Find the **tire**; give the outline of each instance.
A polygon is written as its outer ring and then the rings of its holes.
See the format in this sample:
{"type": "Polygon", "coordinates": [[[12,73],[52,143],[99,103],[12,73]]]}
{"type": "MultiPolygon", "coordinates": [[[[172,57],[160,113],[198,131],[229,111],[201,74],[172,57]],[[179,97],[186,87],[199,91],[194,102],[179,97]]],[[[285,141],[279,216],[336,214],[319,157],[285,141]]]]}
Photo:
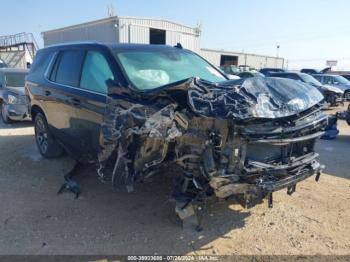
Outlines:
{"type": "Polygon", "coordinates": [[[58,143],[50,131],[48,127],[47,121],[45,117],[42,113],[38,112],[35,116],[34,122],[35,136],[36,143],[40,153],[43,157],[48,158],[55,158],[60,156],[64,153],[62,148],[58,143]]]}
{"type": "Polygon", "coordinates": [[[9,124],[13,122],[9,117],[7,112],[5,108],[5,104],[3,103],[1,103],[1,116],[2,120],[5,124],[9,124]]]}
{"type": "Polygon", "coordinates": [[[344,98],[346,101],[350,101],[350,91],[348,90],[344,92],[344,98]]]}
{"type": "Polygon", "coordinates": [[[329,98],[329,102],[331,107],[336,107],[337,105],[336,96],[335,95],[331,95],[329,98]]]}

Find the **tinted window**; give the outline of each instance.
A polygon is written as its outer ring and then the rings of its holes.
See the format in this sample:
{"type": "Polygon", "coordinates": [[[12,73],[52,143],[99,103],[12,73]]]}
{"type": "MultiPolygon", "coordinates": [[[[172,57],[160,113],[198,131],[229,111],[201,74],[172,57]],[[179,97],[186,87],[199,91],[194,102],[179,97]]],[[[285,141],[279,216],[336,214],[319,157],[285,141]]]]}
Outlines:
{"type": "Polygon", "coordinates": [[[334,82],[332,77],[328,76],[324,76],[324,79],[323,83],[328,84],[333,84],[333,82],[334,82]]]}
{"type": "Polygon", "coordinates": [[[76,87],[79,85],[79,81],[82,62],[84,57],[84,51],[76,50],[70,50],[66,51],[63,51],[59,56],[54,67],[52,74],[50,79],[58,83],[76,87]]]}
{"type": "Polygon", "coordinates": [[[6,86],[15,87],[24,87],[24,85],[26,73],[14,72],[6,72],[5,74],[6,82],[6,86]]]}
{"type": "Polygon", "coordinates": [[[51,60],[54,53],[53,51],[49,51],[45,50],[43,51],[38,51],[31,66],[30,75],[37,74],[38,74],[42,75],[43,73],[47,68],[51,60]]]}
{"type": "Polygon", "coordinates": [[[82,72],[82,75],[80,85],[81,88],[94,91],[101,93],[107,93],[107,80],[115,80],[112,72],[107,61],[104,56],[100,53],[93,51],[89,51],[86,56],[82,72]]]}

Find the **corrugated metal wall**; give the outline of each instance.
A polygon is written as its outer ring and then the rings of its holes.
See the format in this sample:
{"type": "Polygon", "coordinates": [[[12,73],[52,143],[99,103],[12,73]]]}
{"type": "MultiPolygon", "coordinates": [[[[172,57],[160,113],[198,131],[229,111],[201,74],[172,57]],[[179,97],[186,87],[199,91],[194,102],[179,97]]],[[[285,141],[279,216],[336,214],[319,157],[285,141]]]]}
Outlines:
{"type": "Polygon", "coordinates": [[[144,43],[149,44],[149,28],[161,29],[166,31],[166,45],[175,45],[180,42],[184,48],[189,49],[195,51],[199,51],[200,41],[200,34],[196,29],[185,26],[175,23],[164,20],[139,18],[119,17],[119,41],[122,43],[144,43]]]}
{"type": "Polygon", "coordinates": [[[219,67],[221,55],[227,55],[238,56],[238,65],[247,65],[258,69],[262,67],[283,67],[283,58],[278,58],[259,55],[241,53],[217,50],[204,49],[200,50],[200,32],[197,28],[193,28],[165,20],[157,19],[130,17],[112,17],[72,26],[55,30],[49,31],[43,33],[44,43],[45,46],[66,42],[83,41],[94,41],[114,43],[138,43],[149,44],[150,38],[150,28],[161,29],[166,31],[166,44],[173,46],[180,42],[184,48],[189,49],[198,53],[213,64],[219,67]]]}
{"type": "Polygon", "coordinates": [[[117,22],[115,19],[104,19],[99,21],[73,26],[55,30],[44,32],[42,34],[44,41],[45,46],[62,43],[68,42],[83,41],[96,41],[110,43],[114,43],[118,41],[118,37],[117,22]]]}
{"type": "Polygon", "coordinates": [[[221,55],[225,55],[238,56],[238,65],[245,65],[259,69],[265,67],[273,67],[282,68],[284,65],[284,59],[282,58],[272,57],[260,55],[250,54],[239,53],[235,52],[223,51],[219,50],[201,49],[199,52],[199,54],[211,63],[215,65],[216,66],[220,66],[221,55]]]}

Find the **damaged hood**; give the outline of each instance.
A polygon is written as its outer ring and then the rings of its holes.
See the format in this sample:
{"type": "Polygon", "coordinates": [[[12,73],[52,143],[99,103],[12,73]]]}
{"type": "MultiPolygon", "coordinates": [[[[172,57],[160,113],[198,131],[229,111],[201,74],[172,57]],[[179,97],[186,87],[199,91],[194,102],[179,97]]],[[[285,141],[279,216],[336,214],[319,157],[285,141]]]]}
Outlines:
{"type": "Polygon", "coordinates": [[[227,81],[218,84],[214,84],[203,81],[197,79],[193,79],[188,90],[188,102],[191,109],[198,114],[207,117],[230,119],[239,121],[253,119],[270,119],[281,118],[291,116],[302,112],[321,102],[325,98],[316,88],[301,82],[287,79],[264,77],[256,77],[243,80],[227,81]]]}
{"type": "Polygon", "coordinates": [[[342,90],[338,87],[333,86],[329,85],[322,85],[322,88],[325,90],[340,94],[343,94],[343,90],[342,90]]]}

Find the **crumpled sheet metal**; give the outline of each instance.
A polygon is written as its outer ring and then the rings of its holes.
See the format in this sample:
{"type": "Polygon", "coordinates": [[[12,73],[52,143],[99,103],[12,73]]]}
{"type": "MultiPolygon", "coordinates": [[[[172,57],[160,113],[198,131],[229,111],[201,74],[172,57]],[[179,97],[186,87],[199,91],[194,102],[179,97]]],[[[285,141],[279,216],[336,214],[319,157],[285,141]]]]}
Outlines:
{"type": "Polygon", "coordinates": [[[310,85],[300,82],[288,79],[261,77],[256,77],[243,80],[228,81],[215,85],[195,79],[188,91],[188,97],[190,106],[193,111],[205,117],[210,117],[237,120],[245,120],[259,118],[271,119],[291,116],[306,110],[319,103],[324,99],[322,94],[315,88],[310,85]]]}
{"type": "Polygon", "coordinates": [[[323,100],[323,95],[315,88],[309,85],[289,79],[256,77],[243,80],[227,81],[217,84],[213,84],[196,78],[192,78],[177,86],[161,88],[152,92],[152,97],[166,96],[171,99],[171,93],[175,90],[187,93],[187,100],[167,103],[147,102],[147,95],[143,101],[137,102],[121,98],[108,97],[104,121],[101,127],[101,145],[102,149],[99,155],[100,163],[107,160],[121,142],[124,152],[127,148],[127,142],[130,135],[134,134],[170,140],[183,134],[174,120],[174,113],[178,105],[204,117],[218,118],[236,121],[257,119],[261,118],[272,119],[294,115],[310,108],[323,100]]]}
{"type": "MultiPolygon", "coordinates": [[[[115,99],[108,97],[104,121],[101,127],[102,137],[102,149],[99,156],[99,161],[106,161],[113,152],[119,143],[125,143],[131,135],[143,135],[152,138],[162,138],[166,140],[170,140],[183,134],[181,132],[177,127],[174,121],[174,112],[177,106],[176,104],[170,104],[162,108],[158,108],[154,106],[139,104],[123,100],[115,99]]],[[[122,147],[126,149],[126,145],[122,147]]]]}

